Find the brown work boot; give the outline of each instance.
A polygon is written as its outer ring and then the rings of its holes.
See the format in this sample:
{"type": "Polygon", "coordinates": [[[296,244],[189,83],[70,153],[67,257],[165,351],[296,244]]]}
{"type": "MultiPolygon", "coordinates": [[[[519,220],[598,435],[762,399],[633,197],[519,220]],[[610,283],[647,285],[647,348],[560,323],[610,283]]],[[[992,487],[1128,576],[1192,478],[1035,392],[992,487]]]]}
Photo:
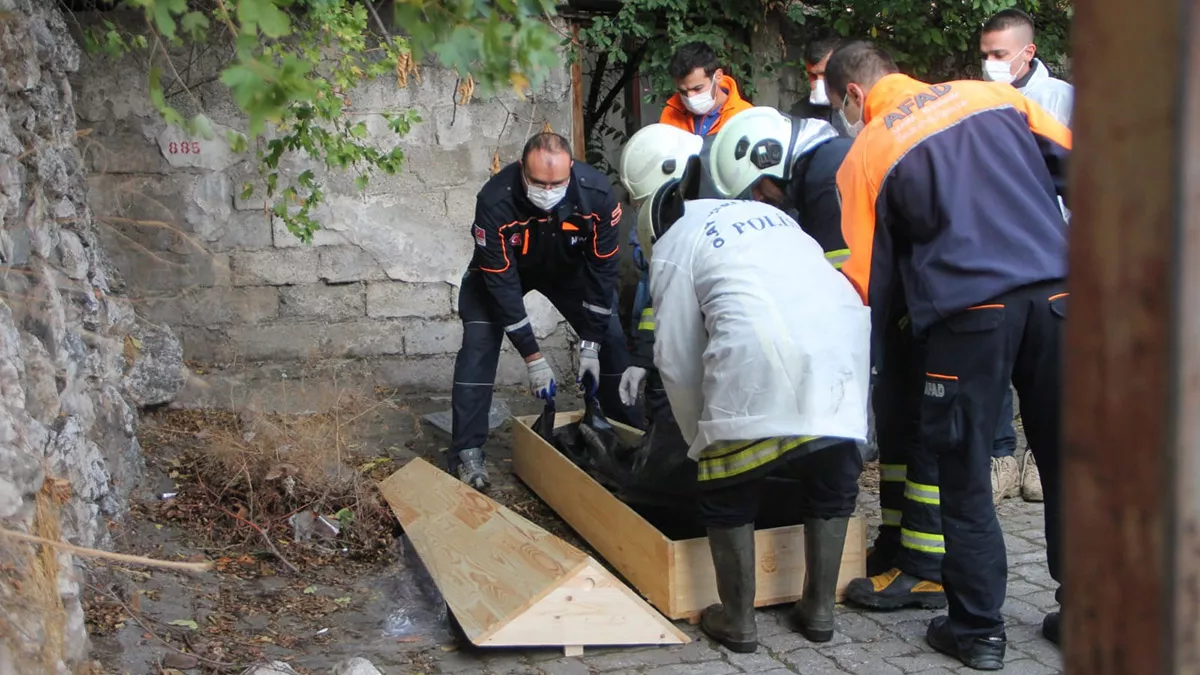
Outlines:
{"type": "Polygon", "coordinates": [[[993,457],[991,461],[991,475],[993,502],[998,506],[1004,499],[1017,496],[1020,492],[1021,485],[1020,478],[1021,474],[1019,465],[1015,456],[1006,456],[1002,457],[993,457]]]}
{"type": "Polygon", "coordinates": [[[874,610],[891,610],[910,607],[937,609],[946,607],[947,601],[943,586],[939,583],[922,579],[905,573],[896,567],[884,573],[868,578],[855,579],[848,584],[845,594],[846,600],[864,608],[874,610]]]}
{"type": "Polygon", "coordinates": [[[1044,496],[1040,475],[1033,452],[1027,448],[1022,459],[1020,477],[1020,493],[1025,501],[1034,502],[1044,502],[1044,496]]]}

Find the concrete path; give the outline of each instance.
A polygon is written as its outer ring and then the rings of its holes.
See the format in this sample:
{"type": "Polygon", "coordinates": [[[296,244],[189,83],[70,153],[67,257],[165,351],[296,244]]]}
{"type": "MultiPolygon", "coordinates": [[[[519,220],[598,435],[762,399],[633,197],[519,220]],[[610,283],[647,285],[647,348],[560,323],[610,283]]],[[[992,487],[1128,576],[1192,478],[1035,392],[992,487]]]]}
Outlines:
{"type": "MultiPolygon", "coordinates": [[[[739,655],[715,646],[692,626],[680,625],[696,642],[678,647],[592,650],[577,658],[563,658],[561,651],[524,651],[462,650],[437,655],[436,672],[468,675],[501,674],[584,675],[591,673],[638,673],[646,675],[725,675],[734,673],[824,675],[946,675],[950,673],[975,673],[952,659],[933,652],[924,641],[927,622],[940,612],[919,610],[874,614],[839,606],[837,618],[837,634],[832,642],[817,647],[797,634],[788,631],[783,620],[786,607],[758,611],[760,649],[755,655],[739,655]]],[[[1004,613],[1008,623],[1008,652],[1005,675],[1045,675],[1062,671],[1059,649],[1041,637],[1040,624],[1045,613],[1054,609],[1054,584],[1047,572],[1041,506],[1010,498],[998,508],[1007,543],[1010,572],[1004,613]]],[[[864,494],[863,511],[877,524],[877,497],[864,494]]]]}

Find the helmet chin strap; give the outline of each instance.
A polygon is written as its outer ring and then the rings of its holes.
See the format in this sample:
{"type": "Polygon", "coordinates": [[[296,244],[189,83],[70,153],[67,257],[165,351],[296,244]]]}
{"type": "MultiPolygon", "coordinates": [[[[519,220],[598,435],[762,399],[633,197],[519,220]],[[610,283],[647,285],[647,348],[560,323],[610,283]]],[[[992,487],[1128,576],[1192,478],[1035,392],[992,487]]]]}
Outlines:
{"type": "Polygon", "coordinates": [[[792,155],[796,150],[798,137],[800,132],[800,125],[793,120],[791,127],[790,137],[785,157],[787,158],[783,173],[783,180],[786,184],[791,181],[796,158],[792,155]]]}
{"type": "Polygon", "coordinates": [[[681,178],[670,180],[653,195],[650,206],[653,217],[651,221],[652,234],[655,241],[662,237],[669,228],[684,215],[685,201],[697,199],[699,188],[699,172],[703,169],[698,155],[692,155],[687,161],[687,165],[681,178]]]}

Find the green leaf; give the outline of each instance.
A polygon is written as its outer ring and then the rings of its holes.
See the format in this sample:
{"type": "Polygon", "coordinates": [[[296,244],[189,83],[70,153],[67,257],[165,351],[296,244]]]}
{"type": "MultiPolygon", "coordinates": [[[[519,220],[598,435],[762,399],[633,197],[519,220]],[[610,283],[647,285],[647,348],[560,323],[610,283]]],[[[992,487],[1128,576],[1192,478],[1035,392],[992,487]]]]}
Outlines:
{"type": "Polygon", "coordinates": [[[244,31],[252,34],[256,26],[266,36],[272,38],[279,38],[287,35],[291,27],[291,23],[287,15],[278,8],[272,0],[238,0],[237,9],[238,20],[242,25],[244,31]]]}
{"type": "Polygon", "coordinates": [[[154,0],[152,7],[152,14],[155,26],[160,33],[170,41],[175,40],[177,26],[173,15],[186,11],[186,0],[154,0]]]}
{"type": "Polygon", "coordinates": [[[317,591],[317,587],[315,585],[311,585],[304,588],[303,591],[304,594],[309,595],[313,594],[317,591]]]}
{"type": "Polygon", "coordinates": [[[206,15],[201,12],[195,11],[190,11],[183,15],[179,22],[180,28],[186,35],[196,41],[203,40],[210,25],[209,21],[206,15]]]}
{"type": "Polygon", "coordinates": [[[192,118],[188,125],[188,131],[194,136],[198,136],[206,140],[212,140],[215,135],[211,122],[207,116],[200,112],[192,118]]]}
{"type": "Polygon", "coordinates": [[[239,132],[231,130],[226,133],[227,141],[232,151],[236,153],[246,152],[248,146],[247,139],[245,135],[239,132]]]}
{"type": "Polygon", "coordinates": [[[150,69],[148,76],[149,84],[149,94],[152,105],[157,109],[160,110],[166,106],[164,93],[161,82],[162,71],[160,67],[155,66],[150,69]]]}
{"type": "Polygon", "coordinates": [[[193,630],[198,630],[198,625],[196,621],[188,619],[182,619],[178,620],[174,620],[168,623],[174,626],[184,627],[193,630]]]}

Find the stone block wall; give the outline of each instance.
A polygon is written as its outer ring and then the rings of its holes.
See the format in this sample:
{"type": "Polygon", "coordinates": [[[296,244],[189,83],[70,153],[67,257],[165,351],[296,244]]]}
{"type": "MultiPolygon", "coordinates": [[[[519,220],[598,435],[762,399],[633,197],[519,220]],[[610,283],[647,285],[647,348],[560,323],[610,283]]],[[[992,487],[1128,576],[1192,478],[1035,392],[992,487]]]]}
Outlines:
{"type": "MultiPolygon", "coordinates": [[[[91,173],[88,196],[100,224],[100,234],[129,295],[145,316],[172,326],[182,338],[186,358],[210,368],[271,362],[366,359],[384,386],[448,387],[462,329],[456,311],[457,289],[473,249],[470,231],[477,191],[488,178],[496,152],[502,164],[517,160],[524,141],[546,123],[570,139],[572,86],[565,62],[532,97],[521,101],[512,92],[455,105],[456,76],[429,65],[403,88],[388,78],[351,92],[349,114],[366,122],[381,147],[391,148],[397,138],[388,132],[381,113],[416,108],[424,120],[399,142],[408,159],[398,176],[376,175],[363,193],[353,186],[353,173],[327,173],[302,158],[288,167],[294,172],[313,167],[325,183],[328,202],[317,215],[323,226],[310,245],[300,242],[267,214],[261,188],[251,199],[241,199],[243,182],[259,183],[251,156],[233,153],[223,139],[193,139],[159,121],[147,98],[145,73],[133,62],[85,56],[75,83],[80,129],[86,129],[84,156],[91,173]]],[[[559,314],[538,294],[525,299],[536,329],[562,378],[574,367],[568,348],[574,337],[559,314]]],[[[171,102],[190,114],[200,103],[219,131],[244,124],[218,84],[193,88],[194,102],[186,93],[171,102]]],[[[498,384],[524,383],[525,368],[506,342],[498,384]]]]}

